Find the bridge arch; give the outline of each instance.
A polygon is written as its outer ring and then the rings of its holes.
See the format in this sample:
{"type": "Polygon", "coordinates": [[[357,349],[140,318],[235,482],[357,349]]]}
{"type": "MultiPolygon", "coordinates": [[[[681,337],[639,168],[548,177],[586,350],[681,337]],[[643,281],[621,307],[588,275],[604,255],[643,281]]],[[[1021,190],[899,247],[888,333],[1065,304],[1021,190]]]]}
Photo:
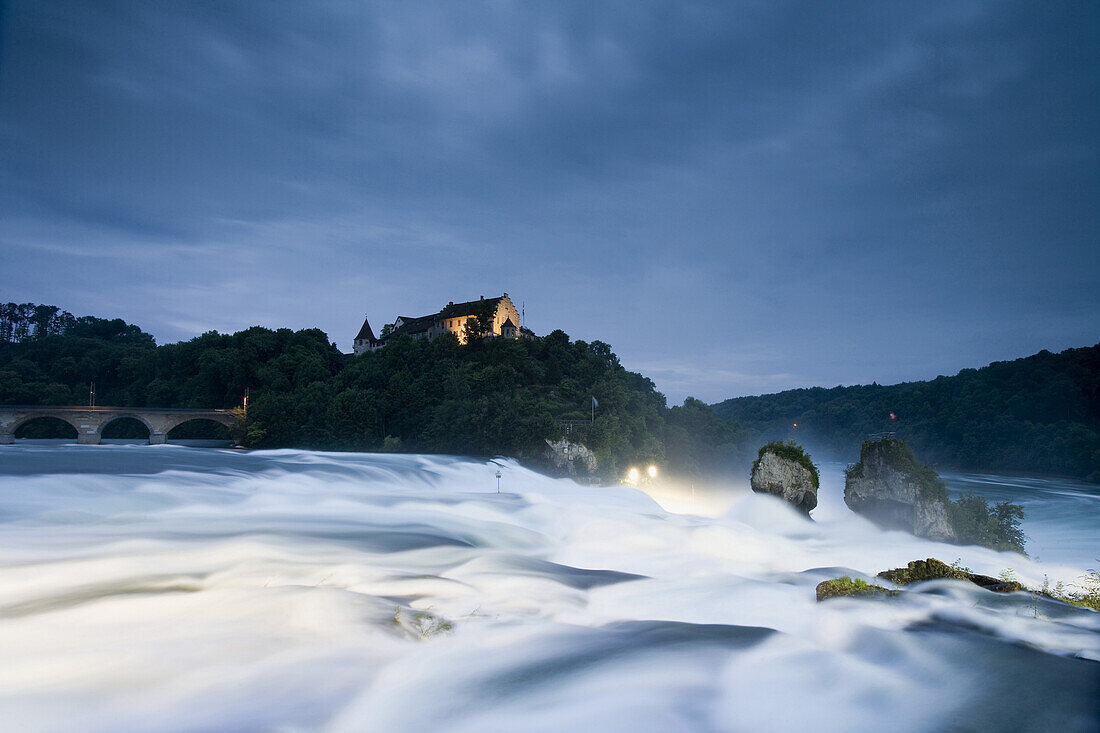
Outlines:
{"type": "Polygon", "coordinates": [[[124,413],[112,414],[101,421],[96,432],[101,438],[106,427],[120,419],[130,418],[140,423],[149,431],[150,436],[157,432],[154,427],[147,418],[136,412],[122,412],[124,413]]]}
{"type": "Polygon", "coordinates": [[[10,429],[12,435],[15,435],[21,427],[32,421],[42,418],[53,418],[70,425],[79,437],[79,426],[63,411],[56,412],[47,410],[34,414],[26,415],[14,422],[10,429]]]}
{"type": "Polygon", "coordinates": [[[164,444],[168,431],[182,424],[197,419],[205,419],[231,428],[236,421],[239,411],[226,409],[84,406],[14,406],[0,405],[0,445],[14,443],[14,432],[29,421],[44,417],[51,417],[62,421],[76,430],[78,444],[100,444],[104,430],[117,423],[120,418],[134,420],[148,431],[149,444],[154,445],[164,444]]]}
{"type": "Polygon", "coordinates": [[[52,420],[56,420],[69,426],[73,431],[72,439],[74,442],[78,439],[79,433],[79,427],[70,419],[62,413],[54,413],[44,412],[39,414],[28,415],[16,421],[11,428],[11,436],[16,436],[20,429],[32,422],[43,419],[52,420]]]}
{"type": "Polygon", "coordinates": [[[169,423],[165,433],[167,441],[194,439],[232,440],[229,430],[232,425],[233,421],[210,416],[193,416],[169,423]]]}
{"type": "Polygon", "coordinates": [[[211,414],[207,415],[185,415],[169,421],[165,422],[165,433],[169,432],[179,426],[192,421],[204,421],[211,422],[222,425],[227,428],[231,427],[235,421],[235,417],[230,414],[223,415],[217,414],[211,414]]]}

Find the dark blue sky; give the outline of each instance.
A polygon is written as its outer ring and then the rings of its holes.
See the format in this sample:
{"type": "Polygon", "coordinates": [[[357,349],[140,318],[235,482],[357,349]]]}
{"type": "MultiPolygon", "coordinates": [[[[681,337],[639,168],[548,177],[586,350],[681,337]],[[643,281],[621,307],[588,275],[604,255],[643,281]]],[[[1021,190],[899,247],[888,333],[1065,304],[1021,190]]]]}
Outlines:
{"type": "Polygon", "coordinates": [[[539,334],[560,327],[575,338],[607,340],[629,368],[646,373],[676,403],[690,393],[708,401],[793,387],[923,379],[1037,351],[1089,345],[1100,339],[1100,6],[1093,3],[929,2],[568,3],[32,2],[3,3],[0,60],[0,299],[53,303],[75,313],[125,317],[167,341],[254,325],[322,328],[346,351],[366,311],[376,328],[397,315],[430,313],[448,302],[509,292],[539,334]]]}

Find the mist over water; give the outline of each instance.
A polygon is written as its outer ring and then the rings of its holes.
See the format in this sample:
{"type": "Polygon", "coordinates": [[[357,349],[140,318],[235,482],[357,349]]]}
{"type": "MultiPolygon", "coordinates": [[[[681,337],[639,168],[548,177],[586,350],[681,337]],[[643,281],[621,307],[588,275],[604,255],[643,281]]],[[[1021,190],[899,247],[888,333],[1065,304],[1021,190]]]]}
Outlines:
{"type": "Polygon", "coordinates": [[[950,488],[1024,503],[1031,559],[981,548],[945,545],[875,528],[843,505],[843,465],[826,463],[814,523],[744,485],[710,488],[654,484],[650,494],[623,487],[590,488],[541,476],[505,459],[489,463],[450,457],[273,451],[248,453],[169,446],[31,444],[0,447],[0,719],[9,730],[644,731],[889,730],[1099,730],[1094,703],[1100,690],[1100,615],[1020,593],[1001,596],[961,582],[931,582],[891,599],[814,601],[817,582],[844,574],[870,579],[875,572],[932,556],[992,575],[1011,567],[1025,584],[1075,580],[1100,557],[1100,495],[1088,485],[1046,480],[948,475],[950,488]]]}

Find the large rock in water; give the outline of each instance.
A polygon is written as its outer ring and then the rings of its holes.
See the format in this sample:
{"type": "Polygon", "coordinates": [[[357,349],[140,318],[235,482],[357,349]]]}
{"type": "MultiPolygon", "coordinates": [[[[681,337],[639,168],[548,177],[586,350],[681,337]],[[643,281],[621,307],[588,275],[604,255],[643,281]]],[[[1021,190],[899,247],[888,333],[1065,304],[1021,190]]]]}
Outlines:
{"type": "Polygon", "coordinates": [[[750,481],[751,488],[755,492],[775,495],[790,503],[807,515],[817,504],[817,487],[812,472],[798,462],[778,455],[765,447],[754,465],[750,481]]]}
{"type": "Polygon", "coordinates": [[[844,497],[846,505],[852,510],[867,517],[883,528],[904,530],[918,536],[939,541],[953,541],[957,538],[948,516],[946,486],[933,469],[916,461],[911,449],[903,441],[889,438],[874,442],[865,442],[862,447],[860,462],[847,468],[844,497]]]}

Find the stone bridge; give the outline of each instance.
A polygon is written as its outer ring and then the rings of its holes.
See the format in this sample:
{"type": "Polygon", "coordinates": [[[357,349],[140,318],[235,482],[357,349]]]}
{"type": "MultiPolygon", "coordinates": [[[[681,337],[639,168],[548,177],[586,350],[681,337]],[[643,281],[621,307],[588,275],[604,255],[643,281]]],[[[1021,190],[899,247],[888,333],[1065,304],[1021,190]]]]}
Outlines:
{"type": "Polygon", "coordinates": [[[0,445],[14,443],[16,430],[27,421],[42,417],[53,417],[61,420],[76,428],[78,444],[100,444],[103,428],[112,421],[122,418],[132,418],[144,424],[149,431],[149,445],[165,444],[169,431],[180,424],[197,419],[210,420],[230,427],[236,419],[235,411],[224,409],[147,408],[110,407],[48,406],[0,406],[0,445]]]}

